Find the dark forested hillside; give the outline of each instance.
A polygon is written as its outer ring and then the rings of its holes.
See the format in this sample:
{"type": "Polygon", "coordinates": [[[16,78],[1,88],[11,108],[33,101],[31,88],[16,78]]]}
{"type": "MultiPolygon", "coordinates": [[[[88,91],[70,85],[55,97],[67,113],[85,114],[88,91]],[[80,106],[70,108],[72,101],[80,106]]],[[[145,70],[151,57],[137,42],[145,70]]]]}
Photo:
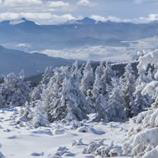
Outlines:
{"type": "Polygon", "coordinates": [[[11,72],[18,73],[22,70],[24,70],[26,76],[29,76],[37,74],[43,72],[46,67],[50,66],[54,67],[64,65],[68,65],[72,63],[73,61],[60,58],[58,58],[48,57],[48,56],[37,53],[32,54],[26,53],[25,52],[11,49],[7,49],[1,46],[0,47],[0,74],[7,74],[11,72]]]}

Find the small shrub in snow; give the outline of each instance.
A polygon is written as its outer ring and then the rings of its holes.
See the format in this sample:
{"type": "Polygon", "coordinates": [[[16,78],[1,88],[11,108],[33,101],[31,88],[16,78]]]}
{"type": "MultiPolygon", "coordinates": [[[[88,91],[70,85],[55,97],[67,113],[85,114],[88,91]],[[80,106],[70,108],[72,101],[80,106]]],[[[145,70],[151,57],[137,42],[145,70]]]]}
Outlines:
{"type": "Polygon", "coordinates": [[[91,142],[85,149],[84,147],[83,154],[90,154],[95,153],[95,152],[99,147],[103,145],[103,141],[93,141],[95,142],[91,142]]]}
{"type": "Polygon", "coordinates": [[[104,144],[104,140],[100,140],[102,141],[95,141],[90,143],[83,151],[84,154],[92,154],[96,156],[94,157],[100,156],[98,157],[104,158],[109,157],[113,157],[122,156],[123,150],[122,152],[122,147],[112,144],[114,143],[110,144],[104,144]]]}
{"type": "Polygon", "coordinates": [[[123,150],[122,152],[122,147],[118,146],[116,146],[112,148],[109,153],[110,157],[115,157],[122,156],[123,150]]]}
{"type": "Polygon", "coordinates": [[[57,150],[57,151],[53,156],[49,155],[48,158],[62,158],[64,156],[68,156],[72,157],[76,155],[75,154],[69,151],[69,149],[65,147],[59,147],[57,150]]]}
{"type": "Polygon", "coordinates": [[[84,144],[82,139],[78,139],[80,140],[74,140],[72,144],[72,146],[81,146],[86,145],[85,142],[84,144]]]}

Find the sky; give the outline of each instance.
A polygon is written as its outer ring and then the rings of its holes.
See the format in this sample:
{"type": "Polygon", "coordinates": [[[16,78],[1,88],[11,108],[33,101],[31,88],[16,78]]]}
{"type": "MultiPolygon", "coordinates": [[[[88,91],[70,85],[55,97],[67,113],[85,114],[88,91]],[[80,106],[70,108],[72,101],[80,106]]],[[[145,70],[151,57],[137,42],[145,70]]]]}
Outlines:
{"type": "Polygon", "coordinates": [[[59,24],[68,21],[80,19],[84,17],[90,17],[96,20],[101,21],[105,21],[109,20],[116,21],[122,21],[143,22],[147,22],[155,20],[158,20],[158,0],[0,0],[0,21],[7,20],[16,20],[24,17],[26,18],[42,24],[59,24]]]}

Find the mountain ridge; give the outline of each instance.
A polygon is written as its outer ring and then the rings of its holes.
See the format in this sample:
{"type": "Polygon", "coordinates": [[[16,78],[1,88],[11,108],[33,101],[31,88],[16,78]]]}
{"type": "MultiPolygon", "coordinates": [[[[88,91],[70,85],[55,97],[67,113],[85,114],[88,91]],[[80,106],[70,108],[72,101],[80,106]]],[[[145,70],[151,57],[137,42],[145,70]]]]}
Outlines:
{"type": "Polygon", "coordinates": [[[158,35],[158,22],[156,21],[149,23],[141,23],[139,24],[127,22],[117,22],[109,21],[103,22],[94,20],[90,18],[86,18],[72,22],[68,22],[60,25],[40,25],[36,23],[26,19],[22,19],[22,22],[20,23],[11,24],[11,22],[7,21],[0,22],[0,44],[8,45],[12,48],[20,43],[27,43],[31,46],[30,50],[33,51],[33,50],[40,51],[46,49],[55,49],[74,48],[82,46],[103,45],[122,45],[126,45],[121,41],[133,41],[158,35]]]}
{"type": "Polygon", "coordinates": [[[55,67],[59,66],[72,64],[75,61],[71,60],[68,60],[61,58],[50,57],[46,55],[38,53],[34,53],[32,54],[17,50],[12,49],[8,49],[2,46],[0,46],[0,74],[4,74],[5,75],[9,73],[13,72],[17,74],[18,73],[22,70],[24,70],[26,76],[28,76],[35,75],[44,71],[46,67],[50,66],[55,67]]]}

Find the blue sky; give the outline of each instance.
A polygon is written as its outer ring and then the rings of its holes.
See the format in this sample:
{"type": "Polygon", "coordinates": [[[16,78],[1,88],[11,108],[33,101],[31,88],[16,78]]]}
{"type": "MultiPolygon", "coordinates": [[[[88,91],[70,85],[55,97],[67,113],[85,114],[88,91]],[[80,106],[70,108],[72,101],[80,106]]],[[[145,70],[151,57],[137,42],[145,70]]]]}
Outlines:
{"type": "Polygon", "coordinates": [[[158,0],[0,0],[0,20],[21,19],[19,18],[24,17],[35,21],[39,23],[47,24],[62,23],[66,21],[78,19],[84,17],[91,17],[97,20],[101,20],[105,21],[108,20],[119,21],[123,21],[146,22],[158,19],[158,0]]]}

